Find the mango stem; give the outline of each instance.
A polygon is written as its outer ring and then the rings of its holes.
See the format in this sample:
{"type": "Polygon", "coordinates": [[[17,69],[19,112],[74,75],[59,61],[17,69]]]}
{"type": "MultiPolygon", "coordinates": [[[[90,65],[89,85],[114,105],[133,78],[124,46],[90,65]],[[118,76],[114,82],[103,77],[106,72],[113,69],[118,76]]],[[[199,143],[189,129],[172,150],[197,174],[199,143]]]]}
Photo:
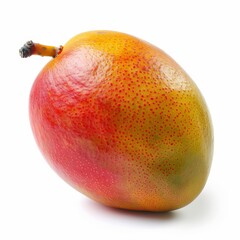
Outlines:
{"type": "Polygon", "coordinates": [[[38,43],[34,43],[33,41],[29,41],[25,43],[21,49],[20,47],[19,53],[22,58],[30,57],[32,55],[49,56],[54,58],[59,55],[62,51],[63,50],[63,46],[59,46],[59,47],[43,45],[38,43]]]}

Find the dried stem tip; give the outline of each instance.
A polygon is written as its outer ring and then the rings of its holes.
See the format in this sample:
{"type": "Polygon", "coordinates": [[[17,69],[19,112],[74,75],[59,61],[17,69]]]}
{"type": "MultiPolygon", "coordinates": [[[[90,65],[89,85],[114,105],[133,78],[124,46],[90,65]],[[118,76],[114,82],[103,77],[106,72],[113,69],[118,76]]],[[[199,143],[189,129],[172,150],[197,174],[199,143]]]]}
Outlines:
{"type": "Polygon", "coordinates": [[[24,45],[19,51],[20,56],[23,58],[29,57],[32,55],[49,56],[53,57],[54,58],[62,52],[63,48],[63,46],[57,47],[44,45],[37,43],[32,42],[34,41],[29,41],[24,44],[24,45]]]}

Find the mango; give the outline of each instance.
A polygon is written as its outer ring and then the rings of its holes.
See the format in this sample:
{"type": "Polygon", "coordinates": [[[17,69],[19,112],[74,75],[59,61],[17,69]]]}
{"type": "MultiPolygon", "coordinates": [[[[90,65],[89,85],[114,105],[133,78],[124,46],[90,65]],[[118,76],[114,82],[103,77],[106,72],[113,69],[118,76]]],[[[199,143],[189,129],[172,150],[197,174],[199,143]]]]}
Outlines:
{"type": "MultiPolygon", "coordinates": [[[[42,70],[37,77],[32,87],[29,106],[31,126],[38,146],[52,168],[68,183],[80,192],[97,201],[111,207],[133,210],[150,211],[171,211],[185,206],[195,199],[203,189],[208,177],[211,165],[213,152],[213,129],[209,112],[205,101],[199,89],[184,70],[169,56],[159,48],[145,41],[127,34],[113,31],[90,31],[78,35],[69,40],[53,57],[42,70]]],[[[47,51],[36,46],[35,50],[47,51]]],[[[40,51],[35,54],[45,55],[40,51]]]]}

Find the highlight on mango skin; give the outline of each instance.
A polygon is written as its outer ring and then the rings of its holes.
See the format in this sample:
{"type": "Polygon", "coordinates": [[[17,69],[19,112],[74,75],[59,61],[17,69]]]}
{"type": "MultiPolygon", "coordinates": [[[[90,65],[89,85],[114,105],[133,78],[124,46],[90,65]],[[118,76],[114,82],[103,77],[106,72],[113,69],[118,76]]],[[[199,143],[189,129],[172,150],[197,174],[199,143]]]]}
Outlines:
{"type": "Polygon", "coordinates": [[[128,34],[111,31],[91,31],[76,35],[63,46],[55,47],[28,41],[19,51],[21,57],[25,58],[33,55],[48,56],[52,58],[42,69],[35,80],[30,93],[29,110],[31,127],[37,144],[44,157],[52,168],[71,186],[92,199],[108,206],[130,210],[149,211],[170,211],[186,206],[198,196],[204,187],[210,171],[213,151],[213,132],[210,115],[205,101],[200,91],[194,82],[189,76],[172,58],[159,48],[147,42],[128,34]]]}

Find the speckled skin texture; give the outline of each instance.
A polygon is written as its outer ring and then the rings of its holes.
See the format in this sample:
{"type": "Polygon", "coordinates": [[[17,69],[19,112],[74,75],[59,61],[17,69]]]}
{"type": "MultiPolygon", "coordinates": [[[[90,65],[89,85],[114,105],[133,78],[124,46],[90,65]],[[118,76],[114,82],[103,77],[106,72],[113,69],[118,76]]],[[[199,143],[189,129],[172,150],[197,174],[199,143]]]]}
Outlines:
{"type": "Polygon", "coordinates": [[[71,39],[65,46],[61,54],[47,64],[39,74],[33,85],[30,97],[30,116],[31,124],[36,141],[45,157],[58,174],[76,189],[95,200],[107,205],[119,208],[149,211],[167,211],[176,209],[184,206],[191,202],[202,190],[206,182],[211,165],[213,146],[213,135],[210,117],[204,100],[200,92],[194,83],[179,65],[171,58],[158,48],[146,42],[126,34],[108,31],[93,31],[80,34],[71,39]]]}

